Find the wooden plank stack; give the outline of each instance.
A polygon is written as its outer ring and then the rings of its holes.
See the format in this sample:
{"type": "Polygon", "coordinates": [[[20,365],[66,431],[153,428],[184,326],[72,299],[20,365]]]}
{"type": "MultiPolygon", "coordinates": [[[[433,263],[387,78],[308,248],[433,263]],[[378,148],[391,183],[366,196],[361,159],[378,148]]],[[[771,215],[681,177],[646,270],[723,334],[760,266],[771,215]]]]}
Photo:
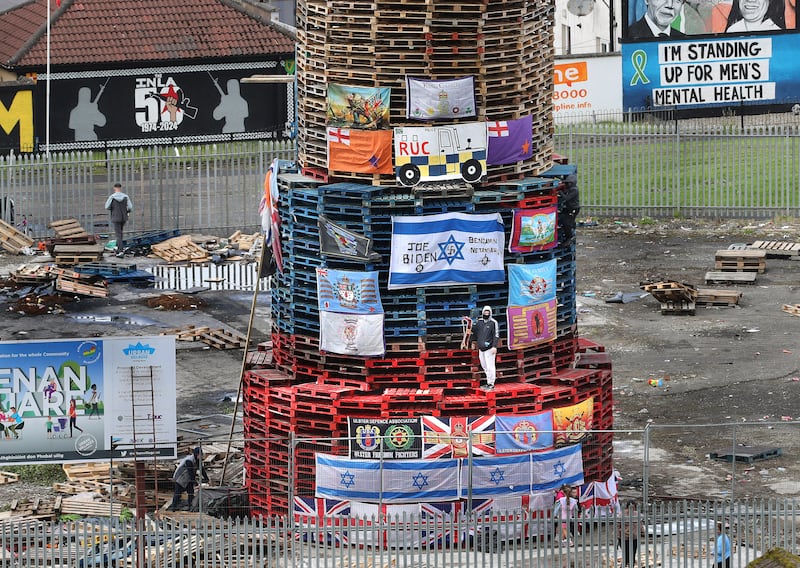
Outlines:
{"type": "Polygon", "coordinates": [[[177,340],[182,341],[200,341],[212,347],[219,349],[237,349],[246,347],[247,341],[247,337],[236,330],[219,329],[215,329],[205,326],[195,326],[190,324],[181,328],[172,329],[162,332],[161,335],[175,335],[177,340]]]}

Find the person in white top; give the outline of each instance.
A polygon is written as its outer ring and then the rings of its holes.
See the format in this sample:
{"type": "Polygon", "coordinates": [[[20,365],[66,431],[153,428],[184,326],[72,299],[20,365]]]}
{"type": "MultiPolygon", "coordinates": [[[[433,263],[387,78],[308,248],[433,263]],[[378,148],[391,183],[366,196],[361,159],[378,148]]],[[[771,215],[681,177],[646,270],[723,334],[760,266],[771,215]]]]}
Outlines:
{"type": "Polygon", "coordinates": [[[726,33],[736,33],[754,31],[771,31],[785,29],[784,0],[734,0],[727,22],[726,33]]]}

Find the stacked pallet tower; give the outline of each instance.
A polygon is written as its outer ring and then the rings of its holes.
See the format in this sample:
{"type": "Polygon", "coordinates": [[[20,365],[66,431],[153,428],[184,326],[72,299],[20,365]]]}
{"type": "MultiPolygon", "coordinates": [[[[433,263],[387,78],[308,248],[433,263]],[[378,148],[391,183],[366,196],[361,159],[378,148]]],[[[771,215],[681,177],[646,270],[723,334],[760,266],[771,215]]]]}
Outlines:
{"type": "Polygon", "coordinates": [[[299,0],[298,5],[297,79],[298,83],[299,173],[278,176],[285,270],[272,290],[273,368],[248,371],[245,378],[246,461],[251,502],[254,514],[285,514],[293,508],[288,496],[314,496],[314,453],[347,455],[348,418],[487,416],[497,414],[531,414],[593,398],[596,435],[583,448],[585,480],[606,480],[611,473],[611,367],[603,346],[578,337],[576,322],[574,208],[563,196],[575,189],[576,168],[552,160],[552,2],[502,1],[377,0],[370,2],[299,0]],[[501,339],[497,357],[497,386],[492,392],[480,389],[482,374],[475,349],[462,349],[462,315],[476,316],[483,305],[491,305],[505,338],[508,283],[388,290],[386,277],[390,255],[392,216],[456,212],[501,214],[508,233],[513,209],[541,207],[559,205],[558,246],[544,252],[506,255],[505,263],[534,263],[557,258],[557,336],[553,342],[511,351],[501,339]],[[507,120],[533,115],[533,154],[530,159],[503,166],[490,166],[484,183],[471,187],[461,184],[428,189],[400,187],[393,176],[328,170],[326,156],[326,91],[329,83],[368,87],[391,87],[390,126],[421,126],[406,119],[405,76],[442,80],[473,75],[479,120],[507,120]],[[322,266],[341,270],[379,270],[387,354],[377,359],[320,352],[315,269],[322,266]],[[349,230],[370,237],[382,261],[358,264],[321,255],[316,221],[322,214],[349,230]],[[291,453],[289,437],[308,439],[291,453]]]}

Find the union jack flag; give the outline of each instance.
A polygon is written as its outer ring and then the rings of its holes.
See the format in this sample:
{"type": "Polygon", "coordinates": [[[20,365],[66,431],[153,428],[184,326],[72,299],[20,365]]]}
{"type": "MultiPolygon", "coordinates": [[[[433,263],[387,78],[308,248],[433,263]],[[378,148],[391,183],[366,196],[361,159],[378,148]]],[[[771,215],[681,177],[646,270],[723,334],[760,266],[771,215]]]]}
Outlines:
{"type": "Polygon", "coordinates": [[[423,457],[433,459],[445,457],[450,458],[461,458],[468,457],[469,439],[470,435],[473,455],[482,456],[495,454],[494,416],[484,416],[480,417],[423,417],[423,457]]]}
{"type": "Polygon", "coordinates": [[[348,532],[346,528],[349,523],[351,506],[350,501],[309,497],[294,497],[294,518],[298,525],[298,538],[312,542],[329,543],[344,545],[348,544],[348,532]],[[330,530],[303,530],[304,527],[308,528],[319,527],[330,527],[330,530]]]}

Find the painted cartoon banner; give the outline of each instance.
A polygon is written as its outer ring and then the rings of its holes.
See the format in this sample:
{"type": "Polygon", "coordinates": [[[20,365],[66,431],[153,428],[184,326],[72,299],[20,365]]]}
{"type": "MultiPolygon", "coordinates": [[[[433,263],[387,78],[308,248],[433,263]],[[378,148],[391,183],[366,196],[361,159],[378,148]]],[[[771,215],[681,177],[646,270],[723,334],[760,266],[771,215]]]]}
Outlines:
{"type": "Polygon", "coordinates": [[[553,415],[552,410],[532,415],[497,415],[495,423],[495,445],[497,454],[527,452],[548,449],[554,447],[553,424],[553,415]]]}
{"type": "Polygon", "coordinates": [[[316,268],[317,282],[318,306],[319,310],[341,313],[362,314],[380,314],[384,313],[379,294],[377,271],[362,272],[338,270],[329,268],[316,268]]]}
{"type": "Polygon", "coordinates": [[[444,213],[436,215],[420,216],[392,217],[392,230],[391,253],[388,289],[414,288],[424,286],[444,286],[458,284],[479,284],[502,283],[506,280],[503,262],[505,239],[503,222],[499,213],[489,214],[444,213]]]}
{"type": "Polygon", "coordinates": [[[568,407],[558,408],[553,410],[553,423],[555,431],[554,441],[556,446],[560,446],[568,444],[573,444],[580,441],[588,435],[588,431],[592,429],[594,424],[593,417],[593,409],[594,399],[591,397],[579,403],[568,407]]]}
{"type": "Polygon", "coordinates": [[[536,252],[553,248],[557,245],[557,206],[553,206],[537,209],[515,209],[513,213],[512,229],[509,244],[509,252],[516,253],[525,253],[536,252]]]}
{"type": "Polygon", "coordinates": [[[333,127],[371,129],[380,129],[388,127],[391,89],[387,87],[360,87],[328,83],[327,92],[327,125],[333,127]]]}
{"type": "Polygon", "coordinates": [[[420,418],[389,418],[385,419],[349,417],[348,422],[348,429],[350,441],[350,457],[360,459],[422,459],[422,426],[420,418]]]}
{"type": "Polygon", "coordinates": [[[137,455],[161,459],[176,458],[176,372],[174,336],[140,337],[125,338],[6,342],[0,343],[0,428],[6,440],[0,445],[0,464],[62,463],[72,461],[124,460],[133,458],[132,447],[134,440],[134,405],[151,404],[157,419],[136,422],[137,455]]]}
{"type": "Polygon", "coordinates": [[[794,55],[800,48],[800,36],[795,34],[716,39],[646,42],[622,44],[623,104],[625,108],[691,107],[770,104],[792,100],[800,88],[800,65],[794,55]]]}
{"type": "Polygon", "coordinates": [[[394,155],[395,175],[399,184],[406,186],[414,186],[421,182],[462,179],[469,183],[479,182],[487,173],[487,128],[485,122],[474,122],[435,127],[395,127],[394,132],[394,155]]]}
{"type": "Polygon", "coordinates": [[[447,118],[461,118],[475,116],[476,112],[474,89],[474,78],[470,76],[448,80],[427,80],[406,76],[407,98],[407,118],[422,120],[427,120],[447,118]]]}

